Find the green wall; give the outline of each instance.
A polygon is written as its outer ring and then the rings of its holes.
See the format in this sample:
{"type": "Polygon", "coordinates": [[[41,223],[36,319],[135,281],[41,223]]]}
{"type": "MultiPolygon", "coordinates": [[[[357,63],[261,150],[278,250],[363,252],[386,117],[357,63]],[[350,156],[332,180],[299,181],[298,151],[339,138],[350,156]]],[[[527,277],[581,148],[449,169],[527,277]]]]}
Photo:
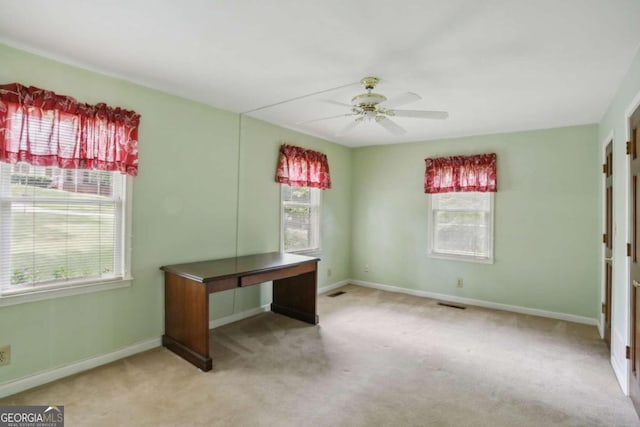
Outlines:
{"type": "MultiPolygon", "coordinates": [[[[49,89],[91,103],[101,102],[134,110],[142,115],[140,130],[140,171],[133,184],[132,287],[4,307],[0,307],[0,344],[12,345],[12,364],[0,368],[1,383],[111,352],[162,335],[164,327],[163,277],[158,268],[162,265],[275,250],[279,250],[279,186],[274,180],[278,146],[283,142],[314,148],[324,152],[329,158],[334,188],[323,192],[322,221],[323,231],[319,286],[325,286],[349,278],[350,230],[350,150],[341,146],[252,119],[237,115],[124,81],[56,62],[0,44],[0,83],[17,82],[49,89]]],[[[248,310],[268,301],[269,284],[215,294],[211,299],[212,319],[248,310]]]]}
{"type": "Polygon", "coordinates": [[[600,235],[598,195],[600,183],[596,125],[574,127],[396,145],[376,146],[355,149],[353,154],[352,251],[352,278],[387,285],[594,318],[598,316],[600,279],[598,267],[600,235]],[[498,160],[498,191],[495,196],[494,265],[428,258],[427,253],[427,195],[423,193],[424,158],[496,151],[498,160]],[[457,278],[464,278],[464,288],[456,288],[457,278]]]}
{"type": "MultiPolygon", "coordinates": [[[[159,265],[279,250],[280,190],[274,179],[278,146],[284,142],[321,150],[329,157],[334,188],[322,193],[322,250],[318,284],[322,287],[351,278],[389,285],[596,318],[599,305],[599,253],[600,243],[598,135],[596,125],[406,144],[352,149],[246,117],[20,51],[0,44],[0,82],[15,82],[47,88],[89,103],[104,102],[137,111],[142,115],[140,131],[140,172],[133,186],[133,285],[126,288],[4,307],[0,307],[0,344],[12,344],[12,365],[0,368],[1,383],[108,353],[160,336],[163,331],[163,280],[159,265]],[[499,192],[495,196],[495,264],[487,265],[432,259],[426,256],[427,197],[422,190],[425,157],[490,152],[498,153],[499,192]],[[464,278],[464,289],[455,288],[457,277],[464,278]]],[[[211,319],[251,310],[269,301],[270,285],[266,284],[212,295],[211,319]]]]}

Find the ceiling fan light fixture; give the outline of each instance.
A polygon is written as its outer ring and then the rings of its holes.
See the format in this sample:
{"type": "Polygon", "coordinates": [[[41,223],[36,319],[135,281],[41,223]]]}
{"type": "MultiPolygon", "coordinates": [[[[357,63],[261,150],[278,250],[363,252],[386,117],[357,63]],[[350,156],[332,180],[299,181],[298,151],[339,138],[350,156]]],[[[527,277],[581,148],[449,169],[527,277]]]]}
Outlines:
{"type": "Polygon", "coordinates": [[[360,112],[361,117],[362,119],[367,121],[368,122],[378,118],[377,117],[378,112],[373,109],[368,109],[360,112]]]}

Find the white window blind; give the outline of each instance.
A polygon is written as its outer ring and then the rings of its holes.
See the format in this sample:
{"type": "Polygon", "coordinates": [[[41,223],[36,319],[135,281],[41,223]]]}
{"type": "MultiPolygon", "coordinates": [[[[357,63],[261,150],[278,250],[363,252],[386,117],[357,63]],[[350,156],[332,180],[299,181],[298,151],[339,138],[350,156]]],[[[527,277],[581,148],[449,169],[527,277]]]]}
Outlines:
{"type": "Polygon", "coordinates": [[[283,247],[285,252],[310,252],[319,250],[320,246],[320,240],[319,236],[320,228],[319,222],[320,196],[321,190],[316,188],[290,186],[288,185],[282,185],[282,235],[283,247]]]}
{"type": "Polygon", "coordinates": [[[25,163],[10,164],[0,163],[0,295],[10,295],[83,284],[107,282],[124,278],[126,274],[124,226],[126,194],[126,177],[117,172],[90,170],[62,169],[55,167],[36,166],[25,163]]]}
{"type": "Polygon", "coordinates": [[[493,256],[493,220],[492,193],[474,192],[452,192],[452,193],[431,194],[431,209],[429,226],[430,246],[430,254],[436,256],[492,262],[493,256]]]}

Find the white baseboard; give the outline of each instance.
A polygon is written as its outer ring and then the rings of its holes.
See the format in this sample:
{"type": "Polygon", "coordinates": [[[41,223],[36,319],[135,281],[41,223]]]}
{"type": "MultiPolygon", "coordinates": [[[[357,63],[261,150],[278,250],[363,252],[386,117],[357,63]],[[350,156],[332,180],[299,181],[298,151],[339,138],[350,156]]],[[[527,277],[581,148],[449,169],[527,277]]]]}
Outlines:
{"type": "Polygon", "coordinates": [[[349,284],[353,282],[354,281],[348,280],[343,280],[323,287],[318,289],[318,294],[324,294],[329,292],[333,290],[349,284]]]}
{"type": "Polygon", "coordinates": [[[26,390],[35,387],[109,363],[142,352],[161,346],[161,338],[158,337],[140,342],[116,351],[56,368],[26,377],[5,383],[0,385],[0,398],[6,397],[26,390]]]}
{"type": "MultiPolygon", "coordinates": [[[[120,350],[77,362],[64,366],[5,383],[0,385],[0,398],[6,397],[41,385],[103,365],[154,348],[161,346],[161,338],[154,338],[133,345],[120,350]]],[[[209,328],[211,329],[256,315],[269,310],[271,306],[268,304],[260,307],[209,321],[209,328]]]]}
{"type": "Polygon", "coordinates": [[[605,338],[604,333],[604,324],[602,316],[600,320],[597,320],[597,326],[600,338],[603,339],[605,338]]]}
{"type": "MultiPolygon", "coordinates": [[[[74,374],[76,374],[145,351],[161,346],[161,337],[143,341],[116,351],[49,370],[22,378],[4,383],[0,385],[0,399],[74,374]]],[[[209,321],[209,328],[213,329],[229,323],[235,322],[270,310],[270,303],[259,307],[209,321]]],[[[318,293],[322,294],[350,283],[348,279],[318,289],[318,293]]]]}
{"type": "Polygon", "coordinates": [[[556,319],[597,326],[597,319],[569,314],[549,311],[499,303],[456,296],[406,288],[359,280],[351,280],[349,283],[366,287],[416,296],[425,297],[444,301],[464,304],[481,307],[507,311],[556,319]]]}
{"type": "Polygon", "coordinates": [[[209,329],[214,329],[221,326],[241,320],[250,317],[257,315],[270,310],[270,304],[265,304],[265,305],[252,309],[237,313],[232,314],[218,319],[210,320],[209,325],[209,329]]]}
{"type": "MultiPolygon", "coordinates": [[[[266,304],[256,308],[233,314],[220,318],[209,321],[209,329],[212,329],[247,318],[260,314],[264,312],[270,311],[270,304],[266,304]]],[[[352,282],[349,280],[342,280],[344,281],[337,282],[318,289],[317,294],[323,294],[352,282]]]]}
{"type": "MultiPolygon", "coordinates": [[[[116,351],[29,376],[24,378],[0,384],[0,398],[6,397],[46,383],[72,375],[148,350],[161,346],[161,338],[152,338],[116,351]]],[[[509,305],[431,292],[404,288],[372,282],[357,280],[345,280],[317,289],[320,295],[349,284],[353,284],[371,288],[440,300],[514,312],[599,326],[597,319],[518,306],[509,305]]],[[[271,305],[267,304],[259,307],[209,321],[210,329],[251,317],[269,310],[271,305]]],[[[628,387],[626,379],[626,370],[613,352],[611,360],[612,366],[624,393],[628,395],[628,387]]],[[[620,341],[618,334],[614,332],[613,339],[620,341]]],[[[612,343],[612,347],[619,348],[619,343],[612,343]]],[[[622,358],[623,365],[626,359],[622,358]]]]}

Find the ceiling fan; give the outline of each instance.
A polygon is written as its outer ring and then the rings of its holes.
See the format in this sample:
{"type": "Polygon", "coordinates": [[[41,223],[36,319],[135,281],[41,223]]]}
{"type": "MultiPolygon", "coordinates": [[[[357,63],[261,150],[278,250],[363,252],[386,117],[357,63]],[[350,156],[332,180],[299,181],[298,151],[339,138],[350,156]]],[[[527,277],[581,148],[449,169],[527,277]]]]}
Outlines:
{"type": "Polygon", "coordinates": [[[418,95],[410,91],[392,98],[388,99],[383,95],[372,92],[380,80],[375,77],[364,77],[360,82],[367,92],[357,95],[353,97],[350,104],[329,100],[325,100],[329,103],[349,108],[351,113],[343,114],[316,119],[301,123],[309,123],[341,117],[352,116],[356,119],[348,124],[335,135],[340,136],[352,131],[355,127],[364,122],[370,122],[374,121],[391,133],[395,135],[402,135],[407,131],[390,118],[393,117],[402,117],[432,119],[447,119],[448,113],[444,111],[410,110],[401,110],[394,108],[396,107],[423,99],[418,95]]]}

